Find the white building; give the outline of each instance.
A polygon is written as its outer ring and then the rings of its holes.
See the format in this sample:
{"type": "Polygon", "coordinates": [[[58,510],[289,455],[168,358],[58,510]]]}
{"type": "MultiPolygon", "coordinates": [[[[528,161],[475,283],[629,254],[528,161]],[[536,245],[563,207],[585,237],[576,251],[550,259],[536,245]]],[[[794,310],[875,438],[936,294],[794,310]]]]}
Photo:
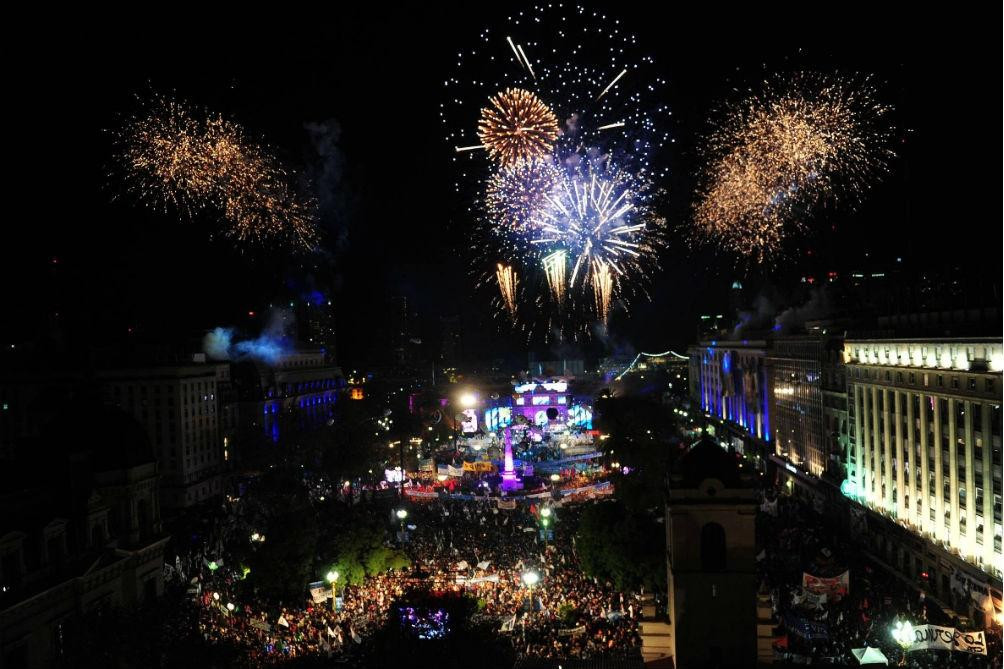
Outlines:
{"type": "Polygon", "coordinates": [[[181,364],[142,368],[102,371],[99,376],[108,401],[133,415],[146,429],[158,461],[162,487],[161,498],[165,507],[185,507],[222,494],[225,456],[220,388],[229,378],[229,364],[181,364]]]}
{"type": "MultiPolygon", "coordinates": [[[[991,576],[1000,579],[1002,566],[1001,471],[1001,409],[1004,356],[1001,339],[863,340],[848,339],[844,345],[844,356],[848,369],[848,409],[850,436],[847,458],[850,493],[873,510],[906,527],[991,576]]],[[[911,558],[926,568],[921,555],[911,558]]]]}

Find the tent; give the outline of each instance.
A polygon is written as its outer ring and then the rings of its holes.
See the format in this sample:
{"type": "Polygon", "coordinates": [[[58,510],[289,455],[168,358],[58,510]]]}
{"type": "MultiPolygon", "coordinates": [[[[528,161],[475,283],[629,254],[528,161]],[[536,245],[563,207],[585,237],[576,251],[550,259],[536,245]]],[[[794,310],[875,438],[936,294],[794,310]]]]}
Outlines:
{"type": "Polygon", "coordinates": [[[864,648],[852,649],[852,653],[858,661],[860,665],[873,665],[877,664],[888,665],[888,660],[879,648],[866,647],[864,648]]]}

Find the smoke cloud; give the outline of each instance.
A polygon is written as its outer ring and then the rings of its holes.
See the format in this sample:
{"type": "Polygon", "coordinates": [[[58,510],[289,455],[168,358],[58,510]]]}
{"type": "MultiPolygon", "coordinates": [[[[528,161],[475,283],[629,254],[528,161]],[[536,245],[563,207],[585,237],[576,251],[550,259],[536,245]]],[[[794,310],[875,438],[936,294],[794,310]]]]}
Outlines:
{"type": "Polygon", "coordinates": [[[271,313],[268,324],[259,336],[249,339],[235,340],[235,328],[218,327],[208,332],[203,339],[203,349],[210,358],[217,360],[241,360],[250,359],[274,365],[293,348],[293,341],[290,335],[294,321],[291,312],[275,308],[271,313]]]}
{"type": "Polygon", "coordinates": [[[831,303],[826,289],[813,289],[807,302],[800,306],[788,308],[776,317],[774,331],[788,332],[803,327],[806,321],[825,317],[831,313],[831,303]]]}
{"type": "Polygon", "coordinates": [[[343,183],[344,169],[344,158],[339,146],[341,131],[340,125],[334,118],[318,122],[308,122],[304,124],[315,152],[310,171],[311,180],[316,190],[318,201],[318,213],[329,235],[335,250],[340,250],[347,241],[347,227],[345,223],[345,203],[343,183]]]}

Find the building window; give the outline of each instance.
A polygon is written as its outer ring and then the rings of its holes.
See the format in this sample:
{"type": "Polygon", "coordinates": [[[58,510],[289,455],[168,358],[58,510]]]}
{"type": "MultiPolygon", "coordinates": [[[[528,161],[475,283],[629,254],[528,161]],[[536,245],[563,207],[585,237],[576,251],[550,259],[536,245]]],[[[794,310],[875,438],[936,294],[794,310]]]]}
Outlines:
{"type": "Polygon", "coordinates": [[[726,568],[727,560],[726,540],[724,528],[719,523],[707,523],[702,527],[700,552],[702,571],[722,571],[726,568]]]}

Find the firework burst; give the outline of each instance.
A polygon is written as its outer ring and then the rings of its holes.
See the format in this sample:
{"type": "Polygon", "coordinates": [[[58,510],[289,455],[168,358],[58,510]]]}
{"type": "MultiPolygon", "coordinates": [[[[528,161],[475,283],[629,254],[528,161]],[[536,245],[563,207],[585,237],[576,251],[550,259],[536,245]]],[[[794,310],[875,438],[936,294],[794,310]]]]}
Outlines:
{"type": "Polygon", "coordinates": [[[532,220],[559,182],[560,174],[559,168],[548,160],[536,160],[502,168],[491,175],[487,182],[484,197],[484,205],[491,224],[499,235],[523,237],[528,233],[532,220]]]}
{"type": "Polygon", "coordinates": [[[217,211],[226,223],[224,233],[242,242],[284,240],[303,248],[312,248],[317,240],[315,205],[311,199],[300,196],[290,185],[292,176],[266,147],[248,139],[241,126],[219,114],[211,113],[167,96],[156,94],[141,104],[141,112],[127,120],[114,136],[118,162],[126,192],[134,194],[141,203],[163,211],[173,206],[190,217],[205,211],[217,211]]]}
{"type": "Polygon", "coordinates": [[[712,239],[734,252],[760,263],[778,252],[785,238],[803,229],[806,219],[821,205],[846,203],[853,207],[886,170],[893,153],[888,147],[892,131],[887,119],[891,108],[878,102],[871,82],[801,73],[782,82],[766,82],[764,91],[725,111],[724,121],[715,127],[704,149],[708,161],[697,194],[694,215],[695,227],[702,237],[712,239]]]}
{"type": "Polygon", "coordinates": [[[547,198],[547,205],[538,210],[535,225],[538,235],[532,242],[547,247],[560,246],[575,257],[569,281],[569,288],[592,281],[596,267],[613,269],[618,277],[616,284],[629,288],[631,283],[643,279],[649,267],[655,264],[657,252],[663,239],[664,220],[653,214],[651,206],[652,194],[646,182],[604,162],[597,166],[589,164],[566,170],[559,185],[547,198]]]}
{"type": "Polygon", "coordinates": [[[478,136],[491,157],[504,166],[512,166],[527,162],[537,161],[549,155],[558,134],[557,118],[547,105],[531,92],[516,88],[510,88],[490,98],[491,105],[482,109],[478,129],[478,136]]]}
{"type": "Polygon", "coordinates": [[[555,4],[514,11],[501,29],[484,30],[476,46],[457,52],[456,71],[445,79],[447,96],[440,116],[458,173],[456,191],[469,201],[472,272],[476,286],[493,290],[497,315],[516,324],[505,299],[498,299],[498,263],[520,272],[519,299],[533,306],[521,310],[518,325],[531,337],[535,331],[562,338],[590,337],[595,320],[606,322],[614,304],[628,306],[630,296],[642,293],[662,241],[662,221],[654,214],[652,184],[666,177],[667,169],[657,158],[665,145],[672,142],[665,125],[671,114],[663,99],[666,82],[656,70],[654,60],[640,49],[637,38],[614,18],[579,6],[555,4]],[[515,105],[499,98],[519,95],[517,103],[536,110],[544,125],[526,122],[502,111],[515,105]],[[544,137],[523,150],[507,149],[505,142],[523,143],[528,131],[544,137]],[[498,129],[497,138],[484,131],[498,129]]]}

